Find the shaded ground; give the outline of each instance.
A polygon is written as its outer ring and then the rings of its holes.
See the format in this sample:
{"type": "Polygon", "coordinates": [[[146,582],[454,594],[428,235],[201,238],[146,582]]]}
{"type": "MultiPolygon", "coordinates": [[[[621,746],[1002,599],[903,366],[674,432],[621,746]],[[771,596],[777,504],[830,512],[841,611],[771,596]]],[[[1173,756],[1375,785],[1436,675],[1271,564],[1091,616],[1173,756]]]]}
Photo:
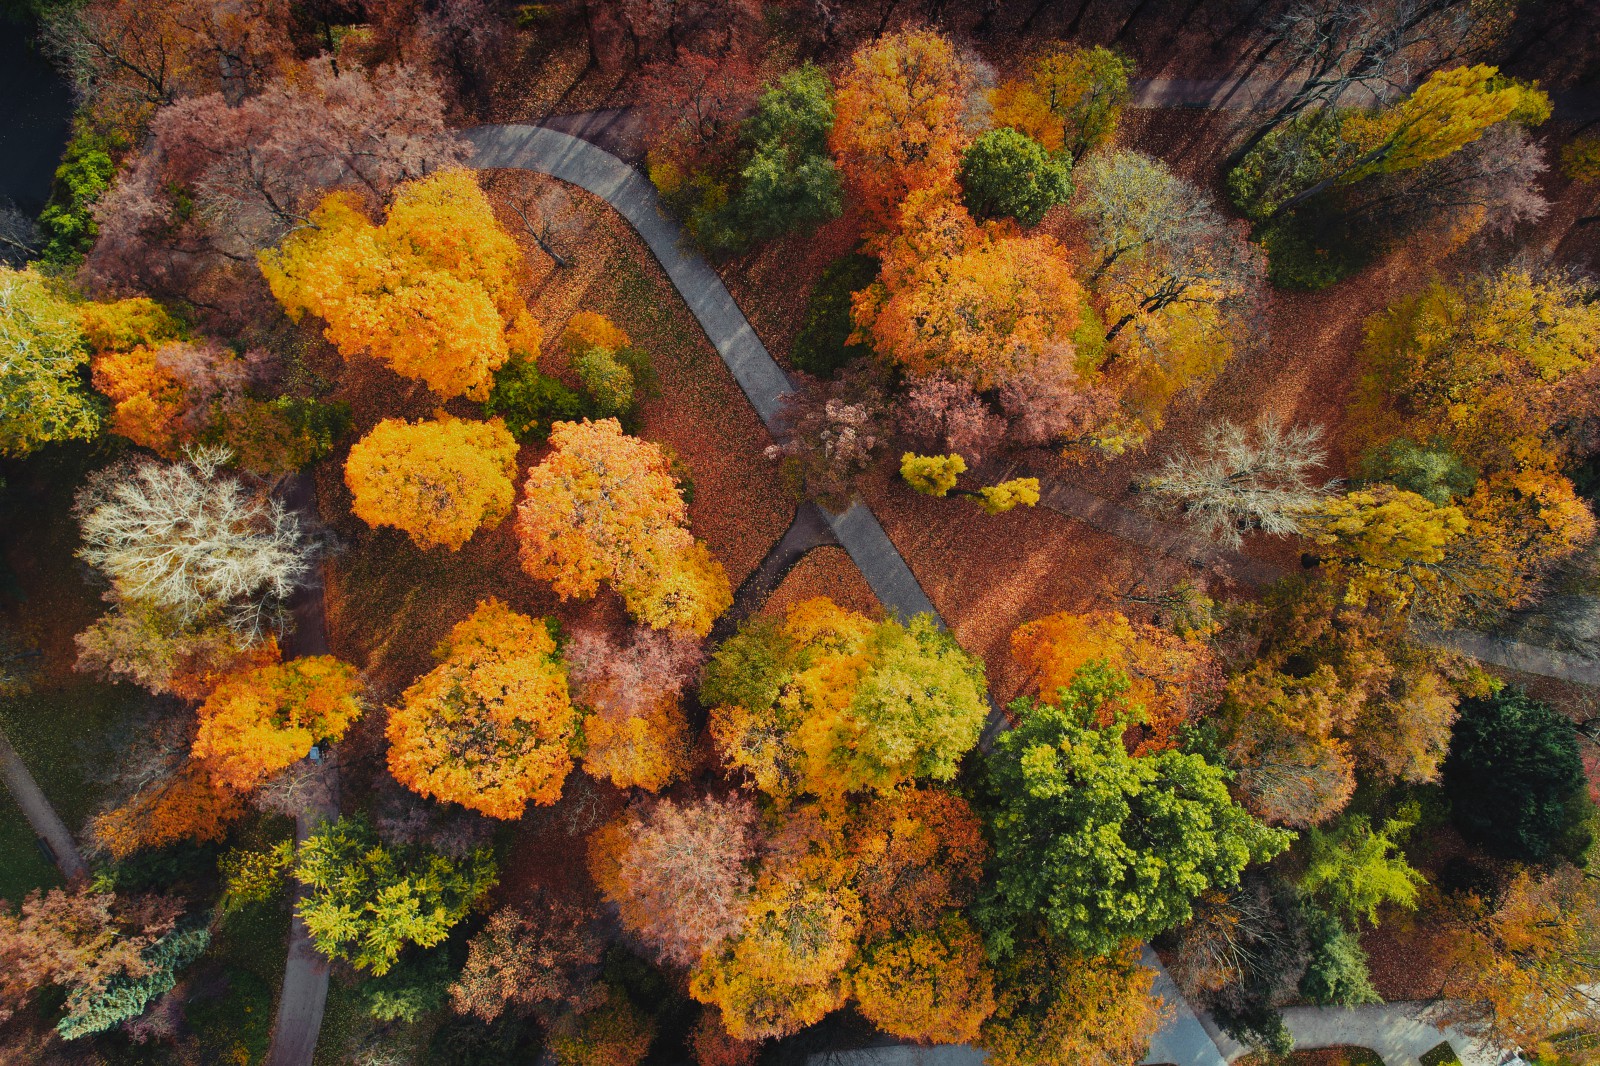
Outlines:
{"type": "Polygon", "coordinates": [[[796,564],[766,601],[761,613],[773,616],[780,615],[796,604],[815,597],[827,597],[844,608],[874,615],[882,608],[859,571],[843,548],[836,546],[821,546],[809,552],[796,564]]]}

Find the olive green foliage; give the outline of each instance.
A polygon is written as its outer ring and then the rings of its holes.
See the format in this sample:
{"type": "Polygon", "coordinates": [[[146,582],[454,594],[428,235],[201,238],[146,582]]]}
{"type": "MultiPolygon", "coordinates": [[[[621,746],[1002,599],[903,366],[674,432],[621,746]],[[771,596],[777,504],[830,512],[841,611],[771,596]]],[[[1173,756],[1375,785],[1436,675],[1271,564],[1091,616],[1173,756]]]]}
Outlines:
{"type": "Polygon", "coordinates": [[[294,875],[310,890],[297,909],[319,951],[331,958],[341,958],[380,977],[392,968],[406,945],[413,943],[425,948],[438,945],[496,880],[494,862],[486,849],[479,849],[460,861],[420,848],[384,847],[367,821],[356,816],[320,826],[301,846],[294,875]]]}
{"type": "Polygon", "coordinates": [[[1379,1003],[1383,1001],[1371,981],[1367,956],[1356,935],[1334,916],[1318,910],[1311,910],[1306,914],[1310,956],[1300,986],[1301,994],[1318,1005],[1348,1007],[1379,1003]]]}
{"type": "Polygon", "coordinates": [[[1418,1056],[1421,1066],[1462,1066],[1461,1062],[1449,1041],[1445,1041],[1418,1056]]]}
{"type": "Polygon", "coordinates": [[[851,313],[851,298],[854,292],[867,288],[876,279],[880,265],[876,258],[852,253],[836,261],[827,267],[811,294],[804,322],[794,342],[791,361],[796,368],[819,377],[831,377],[854,359],[872,354],[869,345],[850,342],[854,326],[851,313]]]}
{"type": "Polygon", "coordinates": [[[1477,482],[1477,475],[1456,453],[1441,445],[1425,448],[1403,437],[1371,449],[1359,458],[1355,471],[1361,481],[1386,483],[1421,496],[1437,506],[1449,504],[1453,498],[1464,498],[1471,493],[1477,482]]]}
{"type": "Polygon", "coordinates": [[[47,443],[92,438],[100,427],[103,406],[87,386],[86,375],[89,354],[72,301],[57,283],[30,269],[14,270],[0,266],[0,455],[24,455],[47,443]]]}
{"type": "Polygon", "coordinates": [[[532,360],[514,358],[495,373],[490,396],[484,407],[485,415],[502,418],[508,430],[518,442],[541,441],[547,438],[552,424],[557,421],[575,421],[583,417],[585,410],[583,398],[556,379],[541,373],[532,360]]]}
{"type": "Polygon", "coordinates": [[[600,417],[619,417],[631,411],[635,401],[635,385],[632,373],[617,357],[613,350],[591,345],[575,355],[572,360],[572,367],[589,398],[595,414],[600,417]]]}
{"type": "Polygon", "coordinates": [[[1370,261],[1376,246],[1371,240],[1361,238],[1335,207],[1326,201],[1314,200],[1257,229],[1255,239],[1267,251],[1269,280],[1278,288],[1300,291],[1320,291],[1355,273],[1370,261]]]}
{"type": "Polygon", "coordinates": [[[1456,825],[1469,838],[1483,843],[1491,852],[1509,858],[1540,863],[1581,859],[1593,839],[1586,823],[1592,815],[1576,733],[1571,723],[1554,709],[1511,687],[1489,698],[1463,700],[1444,769],[1444,781],[1456,825]]]}
{"type": "Polygon", "coordinates": [[[141,952],[142,961],[151,969],[141,976],[135,978],[120,972],[80,1002],[57,1023],[56,1029],[64,1040],[72,1040],[107,1030],[144,1013],[151,1002],[175,987],[177,971],[190,964],[202,954],[210,942],[210,932],[204,928],[191,927],[172,931],[141,952]]]}
{"type": "Polygon", "coordinates": [[[1037,225],[1051,208],[1068,200],[1072,196],[1071,159],[1065,153],[1053,158],[1037,141],[1014,129],[1002,128],[989,131],[975,141],[964,153],[960,175],[964,203],[974,216],[985,219],[1010,217],[1027,226],[1037,225]]]}
{"type": "Polygon", "coordinates": [[[51,195],[39,218],[39,225],[46,242],[42,252],[43,261],[53,265],[70,266],[83,258],[98,233],[92,210],[99,198],[109,187],[117,169],[115,157],[128,147],[123,138],[101,132],[81,116],[74,121],[73,133],[55,173],[51,195]]]}
{"type": "Polygon", "coordinates": [[[459,968],[452,965],[448,952],[443,947],[402,961],[382,976],[367,977],[358,988],[369,1015],[379,1021],[402,1020],[411,1024],[421,1015],[440,1010],[447,1004],[449,987],[457,975],[459,968]]]}
{"type": "Polygon", "coordinates": [[[282,894],[287,873],[294,860],[294,847],[291,841],[281,841],[267,849],[233,848],[219,859],[218,868],[223,880],[223,907],[227,913],[250,905],[270,902],[282,894]]]}
{"type": "Polygon", "coordinates": [[[1088,954],[1107,954],[1128,937],[1147,938],[1190,919],[1194,900],[1207,890],[1233,888],[1247,864],[1268,859],[1287,848],[1294,834],[1260,824],[1233,801],[1227,790],[1228,771],[1196,754],[1173,750],[1132,757],[1121,739],[1128,721],[1143,716],[1139,707],[1101,727],[1096,721],[1102,707],[1116,706],[1130,685],[1127,676],[1097,661],[1083,668],[1054,705],[1020,699],[1011,706],[1018,725],[998,738],[986,764],[995,799],[990,828],[995,851],[995,880],[978,908],[994,950],[1005,954],[1036,924],[1070,948],[1088,954]]]}
{"type": "Polygon", "coordinates": [[[1357,148],[1341,136],[1343,121],[1341,113],[1330,109],[1318,109],[1276,129],[1264,139],[1228,174],[1226,183],[1231,199],[1247,217],[1259,221],[1271,216],[1281,205],[1297,193],[1338,172],[1359,154],[1357,148]]]}
{"type": "Polygon", "coordinates": [[[749,154],[740,171],[739,191],[730,204],[733,220],[744,238],[762,241],[787,233],[808,230],[840,214],[841,196],[838,174],[828,148],[828,137],[835,121],[828,76],[810,63],[785,75],[761,95],[755,111],[741,126],[740,137],[749,154]]]}
{"type": "Polygon", "coordinates": [[[1302,892],[1325,903],[1332,911],[1348,923],[1363,919],[1376,925],[1378,908],[1386,903],[1407,909],[1416,908],[1419,890],[1427,880],[1399,854],[1400,843],[1417,821],[1414,809],[1386,821],[1380,829],[1374,829],[1369,818],[1361,815],[1344,816],[1331,830],[1311,829],[1307,839],[1308,867],[1299,884],[1302,892]]]}

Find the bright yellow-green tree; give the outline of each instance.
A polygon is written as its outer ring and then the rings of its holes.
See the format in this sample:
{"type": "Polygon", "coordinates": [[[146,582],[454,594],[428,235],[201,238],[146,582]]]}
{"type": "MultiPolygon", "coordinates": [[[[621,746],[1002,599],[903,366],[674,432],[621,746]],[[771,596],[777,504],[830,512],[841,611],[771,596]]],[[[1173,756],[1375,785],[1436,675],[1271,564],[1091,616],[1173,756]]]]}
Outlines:
{"type": "Polygon", "coordinates": [[[94,396],[81,384],[80,371],[89,360],[89,352],[72,302],[52,283],[32,269],[16,270],[0,265],[0,455],[23,455],[49,442],[92,438],[100,427],[101,409],[94,396]]]}

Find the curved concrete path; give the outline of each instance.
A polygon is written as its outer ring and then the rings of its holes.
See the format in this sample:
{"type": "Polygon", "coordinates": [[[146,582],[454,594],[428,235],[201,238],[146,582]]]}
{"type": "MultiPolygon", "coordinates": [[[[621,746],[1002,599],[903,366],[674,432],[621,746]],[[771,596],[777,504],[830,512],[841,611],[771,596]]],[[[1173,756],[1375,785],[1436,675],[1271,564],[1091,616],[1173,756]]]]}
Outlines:
{"type": "MultiPolygon", "coordinates": [[[[666,214],[651,182],[616,157],[587,142],[550,129],[521,125],[482,126],[463,132],[476,148],[471,165],[477,168],[507,168],[531,170],[565,180],[609,202],[639,231],[766,426],[771,430],[791,385],[716,274],[686,242],[681,227],[666,214]]],[[[925,613],[938,617],[937,611],[871,511],[859,500],[841,515],[823,511],[824,520],[865,577],[881,604],[902,617],[925,613]]],[[[1156,970],[1158,989],[1174,1008],[1174,1017],[1155,1037],[1147,1063],[1173,1062],[1179,1066],[1226,1066],[1225,1061],[1154,955],[1147,947],[1143,961],[1156,970]]],[[[941,1048],[943,1057],[982,1054],[971,1048],[941,1048]]]]}

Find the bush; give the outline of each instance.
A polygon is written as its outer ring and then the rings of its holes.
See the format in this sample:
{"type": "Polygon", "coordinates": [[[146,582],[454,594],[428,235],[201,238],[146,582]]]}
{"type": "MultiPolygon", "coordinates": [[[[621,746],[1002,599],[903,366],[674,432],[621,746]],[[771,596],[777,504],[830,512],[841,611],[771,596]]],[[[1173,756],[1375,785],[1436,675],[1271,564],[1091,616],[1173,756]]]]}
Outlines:
{"type": "Polygon", "coordinates": [[[556,379],[540,373],[533,361],[515,358],[496,372],[489,399],[483,406],[488,417],[501,417],[517,442],[542,441],[547,438],[552,424],[557,421],[574,421],[583,417],[585,410],[583,399],[556,379]]]}
{"type": "Polygon", "coordinates": [[[871,284],[876,279],[880,263],[874,258],[860,254],[850,254],[831,264],[825,271],[811,295],[804,323],[794,342],[791,361],[795,368],[818,377],[831,377],[854,359],[871,354],[870,346],[848,342],[854,326],[851,314],[851,298],[853,293],[871,284]]]}
{"type": "Polygon", "coordinates": [[[81,260],[92,244],[98,230],[91,209],[109,187],[117,169],[114,157],[128,146],[123,139],[94,130],[90,123],[80,117],[74,120],[73,132],[55,174],[50,198],[38,220],[46,243],[41,256],[45,262],[59,266],[70,266],[81,260]]]}
{"type": "Polygon", "coordinates": [[[1444,1041],[1419,1056],[1420,1066],[1462,1066],[1461,1062],[1449,1041],[1444,1041]]]}
{"type": "Polygon", "coordinates": [[[1326,206],[1311,204],[1288,214],[1257,232],[1254,239],[1267,251],[1270,281],[1279,288],[1302,291],[1317,291],[1330,286],[1358,271],[1367,261],[1371,253],[1371,246],[1354,239],[1350,226],[1339,219],[1336,213],[1326,206]]]}
{"type": "Polygon", "coordinates": [[[1318,1005],[1347,1007],[1384,1002],[1372,984],[1368,968],[1368,958],[1357,937],[1333,916],[1314,910],[1306,916],[1311,955],[1300,986],[1302,994],[1318,1005]]]}
{"type": "Polygon", "coordinates": [[[1593,839],[1586,823],[1593,813],[1573,724],[1550,707],[1511,687],[1489,698],[1463,700],[1444,769],[1444,783],[1456,825],[1467,836],[1501,857],[1540,863],[1581,860],[1593,839]]]}
{"type": "Polygon", "coordinates": [[[1363,452],[1355,467],[1356,476],[1363,482],[1383,482],[1424,497],[1437,506],[1448,505],[1453,497],[1464,498],[1473,492],[1478,476],[1461,458],[1444,446],[1424,448],[1407,439],[1401,438],[1363,452]]]}
{"type": "Polygon", "coordinates": [[[327,456],[353,423],[349,405],[343,401],[325,401],[284,396],[269,400],[246,398],[234,404],[218,407],[200,443],[223,445],[233,452],[235,466],[260,474],[290,473],[327,456]]]}

